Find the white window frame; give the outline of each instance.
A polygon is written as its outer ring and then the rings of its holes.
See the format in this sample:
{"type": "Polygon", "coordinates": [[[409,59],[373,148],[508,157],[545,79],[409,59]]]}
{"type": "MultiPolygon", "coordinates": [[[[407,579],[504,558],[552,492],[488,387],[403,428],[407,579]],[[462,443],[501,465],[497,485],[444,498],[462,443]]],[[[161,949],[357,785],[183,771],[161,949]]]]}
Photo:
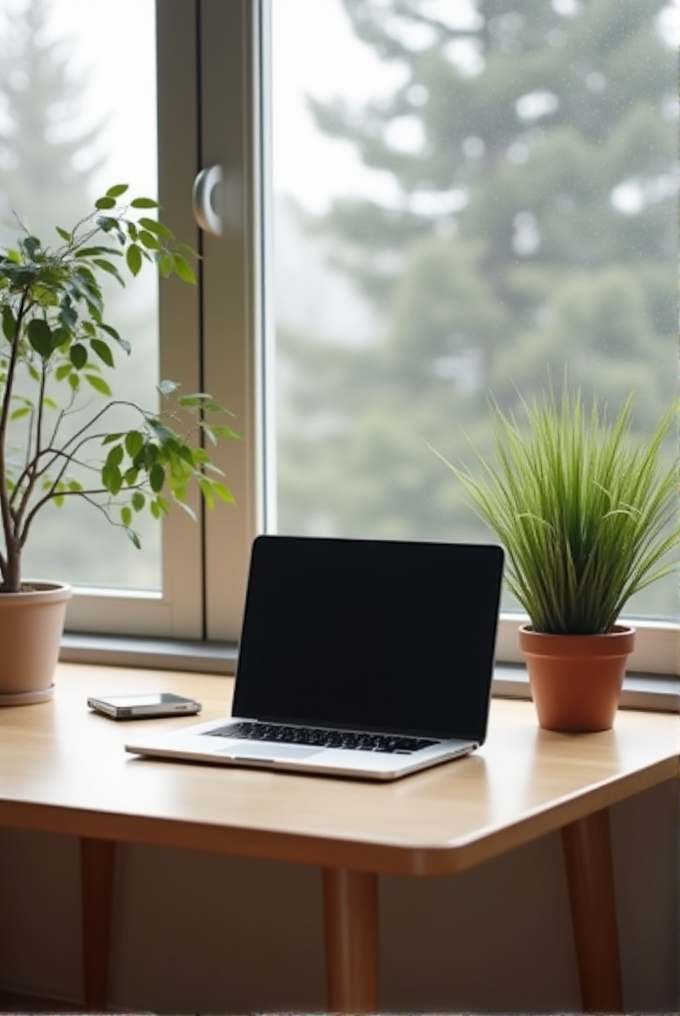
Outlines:
{"type": "Polygon", "coordinates": [[[199,521],[193,522],[184,511],[175,510],[162,525],[162,591],[154,594],[131,590],[75,589],[66,624],[70,632],[183,640],[237,640],[239,632],[249,548],[258,526],[257,433],[256,356],[260,334],[257,294],[261,289],[256,266],[257,207],[253,185],[259,174],[255,160],[259,147],[252,135],[258,102],[252,83],[257,80],[257,4],[241,0],[157,0],[159,196],[163,217],[179,238],[200,252],[199,284],[194,290],[174,279],[160,281],[161,377],[180,381],[184,392],[208,391],[234,414],[234,427],[243,438],[210,451],[214,461],[223,471],[236,499],[235,506],[218,505],[214,513],[207,512],[197,495],[190,503],[199,521]],[[191,199],[193,183],[200,168],[213,164],[224,165],[228,220],[220,240],[200,232],[194,218],[191,199]]]}

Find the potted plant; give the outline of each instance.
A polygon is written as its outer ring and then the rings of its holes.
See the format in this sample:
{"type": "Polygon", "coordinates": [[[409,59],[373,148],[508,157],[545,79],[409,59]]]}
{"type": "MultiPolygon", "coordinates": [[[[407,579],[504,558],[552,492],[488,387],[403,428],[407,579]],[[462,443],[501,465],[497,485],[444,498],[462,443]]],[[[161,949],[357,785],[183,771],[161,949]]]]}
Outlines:
{"type": "Polygon", "coordinates": [[[194,282],[190,248],[177,242],[171,230],[152,214],[158,203],[142,197],[126,201],[127,185],[112,186],[72,229],[56,228],[56,244],[47,244],[23,227],[13,248],[0,250],[0,705],[39,701],[50,697],[70,585],[26,578],[22,571],[22,552],[48,504],[62,505],[75,498],[88,502],[139,547],[141,541],[133,520],[143,511],[160,520],[177,503],[193,514],[186,501],[190,486],[196,484],[210,508],[216,499],[233,500],[201,441],[236,436],[223,420],[227,412],[204,393],[177,395],[178,384],[165,380],[158,385],[161,409],[144,408],[123,397],[114,398],[108,379],[119,356],[130,353],[130,343],[106,320],[102,282],[108,276],[124,286],[124,272],[136,277],[146,263],[155,264],[162,275],[194,282]]]}
{"type": "Polygon", "coordinates": [[[633,438],[631,431],[631,396],[611,422],[604,403],[595,396],[587,409],[580,391],[570,392],[566,379],[560,398],[551,387],[522,406],[526,427],[491,399],[494,462],[475,449],[481,470],[447,464],[469,493],[476,511],[496,533],[506,550],[506,584],[530,618],[518,631],[540,725],[551,730],[585,731],[609,729],[613,725],[629,654],[634,646],[634,628],[618,620],[631,596],[675,569],[672,553],[678,546],[677,494],[677,463],[664,458],[664,441],[674,415],[669,409],[648,441],[633,438]]]}

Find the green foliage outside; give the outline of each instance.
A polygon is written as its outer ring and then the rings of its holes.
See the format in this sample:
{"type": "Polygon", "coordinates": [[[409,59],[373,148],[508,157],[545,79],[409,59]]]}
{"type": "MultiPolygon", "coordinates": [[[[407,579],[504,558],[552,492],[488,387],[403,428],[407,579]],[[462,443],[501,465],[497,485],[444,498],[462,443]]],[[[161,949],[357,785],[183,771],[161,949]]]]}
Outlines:
{"type": "MultiPolygon", "coordinates": [[[[378,325],[370,343],[333,342],[310,334],[279,331],[279,355],[289,367],[278,453],[280,529],[289,531],[449,540],[494,538],[476,519],[460,487],[426,445],[434,446],[453,463],[463,461],[469,438],[485,453],[494,446],[486,401],[491,393],[503,411],[511,411],[567,366],[571,382],[588,398],[596,393],[615,413],[635,391],[633,429],[650,434],[677,394],[676,223],[675,164],[677,88],[676,58],[663,27],[661,0],[579,2],[575,0],[478,0],[468,5],[430,3],[425,0],[341,0],[358,40],[401,69],[403,83],[391,94],[358,105],[310,100],[322,143],[350,141],[366,166],[387,173],[398,194],[380,201],[356,195],[338,196],[326,216],[307,216],[306,228],[329,243],[334,268],[346,274],[377,313],[378,325]],[[418,145],[399,145],[395,127],[407,122],[418,145]],[[465,24],[456,13],[468,9],[472,14],[465,24]]],[[[643,609],[675,614],[668,587],[643,609]]]]}
{"type": "Polygon", "coordinates": [[[75,222],[86,211],[93,193],[95,172],[101,166],[101,157],[95,154],[104,123],[78,131],[74,125],[83,106],[88,80],[82,73],[77,76],[70,69],[73,47],[71,40],[45,36],[51,25],[52,5],[49,0],[25,0],[24,4],[5,4],[0,29],[2,56],[0,68],[0,243],[6,244],[16,234],[17,216],[38,236],[52,236],[55,223],[75,222]]]}

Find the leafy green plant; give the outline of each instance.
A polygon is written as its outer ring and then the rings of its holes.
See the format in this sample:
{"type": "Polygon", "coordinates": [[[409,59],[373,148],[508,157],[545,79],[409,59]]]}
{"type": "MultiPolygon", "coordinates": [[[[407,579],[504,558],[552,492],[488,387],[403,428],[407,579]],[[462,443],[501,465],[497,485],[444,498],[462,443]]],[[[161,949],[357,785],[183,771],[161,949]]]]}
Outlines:
{"type": "Polygon", "coordinates": [[[522,406],[528,426],[524,431],[515,416],[504,412],[491,400],[495,461],[490,461],[474,448],[482,472],[445,462],[465,487],[479,516],[496,532],[507,553],[506,584],[528,614],[534,630],[545,633],[596,634],[609,632],[632,595],[675,569],[677,563],[668,556],[678,549],[677,463],[668,464],[664,456],[664,441],[675,415],[672,409],[663,416],[649,441],[635,440],[631,433],[631,395],[612,423],[601,400],[594,398],[588,411],[579,391],[570,393],[566,381],[560,398],[551,388],[522,406]]]}
{"type": "Polygon", "coordinates": [[[196,483],[209,508],[219,499],[229,502],[233,497],[202,443],[237,436],[224,421],[229,414],[205,392],[178,396],[176,382],[164,381],[158,385],[161,408],[152,410],[113,395],[106,373],[115,370],[117,356],[131,353],[130,344],[105,318],[102,282],[107,275],[125,286],[124,271],[136,277],[146,262],[155,265],[163,277],[174,275],[189,283],[195,283],[191,249],[177,242],[171,230],[152,215],[158,203],[144,196],[121,203],[129,187],[117,184],[94,203],[93,210],[70,230],[56,227],[59,243],[52,248],[23,228],[13,249],[0,249],[0,592],[19,592],[22,586],[21,555],[38,515],[48,504],[62,505],[75,496],[92,504],[139,547],[140,537],[134,526],[135,515],[147,511],[157,520],[168,513],[173,502],[194,515],[187,502],[188,489],[196,483]]]}

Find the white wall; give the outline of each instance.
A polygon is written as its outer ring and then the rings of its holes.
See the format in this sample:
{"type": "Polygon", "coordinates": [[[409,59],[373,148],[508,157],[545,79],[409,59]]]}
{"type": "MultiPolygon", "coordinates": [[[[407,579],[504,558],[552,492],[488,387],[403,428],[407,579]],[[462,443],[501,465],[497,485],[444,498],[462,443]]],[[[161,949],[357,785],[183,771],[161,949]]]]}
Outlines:
{"type": "MultiPolygon", "coordinates": [[[[179,1013],[246,1013],[255,1011],[324,1009],[320,878],[317,872],[298,866],[231,859],[144,847],[120,849],[110,999],[113,1006],[179,1013]]],[[[381,879],[382,1009],[457,1012],[574,1012],[580,1005],[559,836],[552,835],[456,878],[429,880],[381,879]]],[[[678,1012],[678,830],[677,785],[669,782],[611,810],[626,1010],[678,1012]]],[[[81,985],[77,840],[8,830],[0,831],[0,988],[79,1001],[81,985]]]]}

